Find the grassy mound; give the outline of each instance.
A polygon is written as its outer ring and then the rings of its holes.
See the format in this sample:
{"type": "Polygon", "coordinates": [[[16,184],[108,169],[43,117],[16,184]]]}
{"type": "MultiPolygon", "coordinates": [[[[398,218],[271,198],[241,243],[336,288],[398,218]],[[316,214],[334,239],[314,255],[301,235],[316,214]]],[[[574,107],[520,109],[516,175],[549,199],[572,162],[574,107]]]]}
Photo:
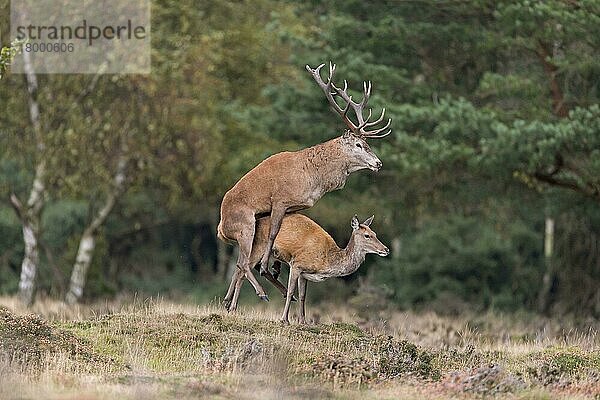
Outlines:
{"type": "Polygon", "coordinates": [[[286,376],[315,377],[341,384],[369,382],[405,376],[432,378],[439,376],[433,355],[409,342],[397,340],[390,336],[376,336],[367,334],[354,325],[341,323],[310,325],[284,325],[277,321],[234,315],[215,313],[199,316],[180,313],[152,315],[141,313],[108,315],[91,321],[65,323],[62,327],[75,335],[87,339],[100,353],[129,365],[134,369],[150,370],[157,373],[202,373],[247,371],[266,373],[279,373],[286,372],[286,376]]]}
{"type": "Polygon", "coordinates": [[[0,307],[0,357],[9,362],[19,364],[26,367],[39,367],[44,360],[49,356],[60,354],[65,356],[77,363],[93,365],[104,364],[114,364],[113,360],[96,352],[91,344],[69,332],[50,325],[49,323],[34,315],[20,316],[11,313],[8,309],[0,307]]]}
{"type": "Polygon", "coordinates": [[[455,395],[494,396],[514,395],[533,390],[545,390],[585,396],[600,396],[600,352],[594,347],[589,349],[565,344],[498,346],[473,345],[426,348],[391,336],[367,333],[354,325],[340,322],[310,325],[283,325],[271,314],[259,312],[228,314],[213,307],[201,310],[186,309],[184,313],[163,307],[151,306],[147,308],[135,308],[80,321],[47,322],[35,316],[17,316],[5,309],[0,309],[0,353],[24,365],[46,365],[50,370],[63,372],[63,363],[43,363],[49,355],[64,354],[78,366],[86,366],[107,382],[122,387],[152,386],[168,392],[229,391],[231,387],[245,387],[244,378],[254,382],[251,391],[274,386],[326,390],[357,388],[419,387],[423,390],[455,395]]]}

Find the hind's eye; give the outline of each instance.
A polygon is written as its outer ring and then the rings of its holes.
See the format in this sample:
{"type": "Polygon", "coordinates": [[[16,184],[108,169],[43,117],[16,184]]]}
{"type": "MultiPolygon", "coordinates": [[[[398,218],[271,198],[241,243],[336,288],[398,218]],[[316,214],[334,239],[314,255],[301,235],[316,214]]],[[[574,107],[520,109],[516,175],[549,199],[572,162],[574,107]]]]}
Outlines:
{"type": "Polygon", "coordinates": [[[368,239],[368,238],[372,237],[368,234],[365,234],[364,237],[368,239]]]}
{"type": "Polygon", "coordinates": [[[361,150],[363,148],[361,144],[360,143],[356,143],[356,147],[360,148],[361,150]]]}

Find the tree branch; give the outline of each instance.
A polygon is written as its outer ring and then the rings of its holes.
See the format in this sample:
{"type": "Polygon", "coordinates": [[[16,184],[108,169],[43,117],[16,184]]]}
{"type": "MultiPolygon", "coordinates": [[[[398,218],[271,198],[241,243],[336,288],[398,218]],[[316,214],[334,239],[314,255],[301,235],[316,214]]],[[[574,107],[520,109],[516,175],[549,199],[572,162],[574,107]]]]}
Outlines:
{"type": "Polygon", "coordinates": [[[117,167],[113,180],[112,188],[108,195],[104,205],[90,224],[86,230],[93,235],[104,222],[112,210],[121,194],[126,190],[126,170],[129,159],[127,154],[124,153],[128,150],[124,149],[118,160],[117,167]]]}
{"type": "Polygon", "coordinates": [[[536,53],[548,78],[552,97],[552,106],[554,115],[563,118],[568,117],[568,108],[565,102],[563,92],[557,80],[558,67],[549,61],[552,56],[546,45],[540,40],[538,40],[538,46],[536,49],[536,53]]]}
{"type": "Polygon", "coordinates": [[[537,171],[533,173],[533,177],[538,180],[545,183],[555,186],[566,188],[585,195],[595,200],[600,200],[600,191],[587,187],[583,187],[575,182],[559,179],[555,177],[555,174],[550,174],[537,171]]]}
{"type": "Polygon", "coordinates": [[[15,193],[11,193],[9,199],[10,203],[15,211],[18,217],[22,222],[23,220],[25,215],[24,211],[23,206],[17,195],[15,193]]]}

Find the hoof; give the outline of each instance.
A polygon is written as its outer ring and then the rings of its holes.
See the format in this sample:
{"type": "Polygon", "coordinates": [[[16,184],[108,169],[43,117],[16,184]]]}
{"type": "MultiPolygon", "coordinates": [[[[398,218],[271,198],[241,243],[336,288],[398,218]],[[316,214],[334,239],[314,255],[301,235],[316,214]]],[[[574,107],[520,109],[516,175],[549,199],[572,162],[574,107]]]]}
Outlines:
{"type": "Polygon", "coordinates": [[[269,300],[268,296],[266,295],[262,295],[264,296],[259,296],[261,300],[268,302],[269,300]]]}
{"type": "Polygon", "coordinates": [[[222,304],[224,308],[228,310],[228,312],[231,305],[231,300],[223,300],[222,304]]]}
{"type": "Polygon", "coordinates": [[[285,319],[281,318],[283,319],[280,319],[280,322],[285,325],[289,325],[289,323],[290,325],[289,320],[285,319]]]}

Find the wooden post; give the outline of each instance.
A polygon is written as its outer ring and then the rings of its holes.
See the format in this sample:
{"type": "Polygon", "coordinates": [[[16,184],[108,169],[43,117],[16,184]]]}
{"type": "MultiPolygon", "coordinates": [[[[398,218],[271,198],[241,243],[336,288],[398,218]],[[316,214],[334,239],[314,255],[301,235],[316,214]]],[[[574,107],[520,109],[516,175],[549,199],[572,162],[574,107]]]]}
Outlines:
{"type": "Polygon", "coordinates": [[[553,262],[554,231],[555,226],[553,218],[546,217],[545,222],[544,247],[544,254],[545,270],[542,281],[542,285],[538,301],[538,310],[543,313],[547,313],[550,303],[550,294],[555,276],[553,262]]]}

